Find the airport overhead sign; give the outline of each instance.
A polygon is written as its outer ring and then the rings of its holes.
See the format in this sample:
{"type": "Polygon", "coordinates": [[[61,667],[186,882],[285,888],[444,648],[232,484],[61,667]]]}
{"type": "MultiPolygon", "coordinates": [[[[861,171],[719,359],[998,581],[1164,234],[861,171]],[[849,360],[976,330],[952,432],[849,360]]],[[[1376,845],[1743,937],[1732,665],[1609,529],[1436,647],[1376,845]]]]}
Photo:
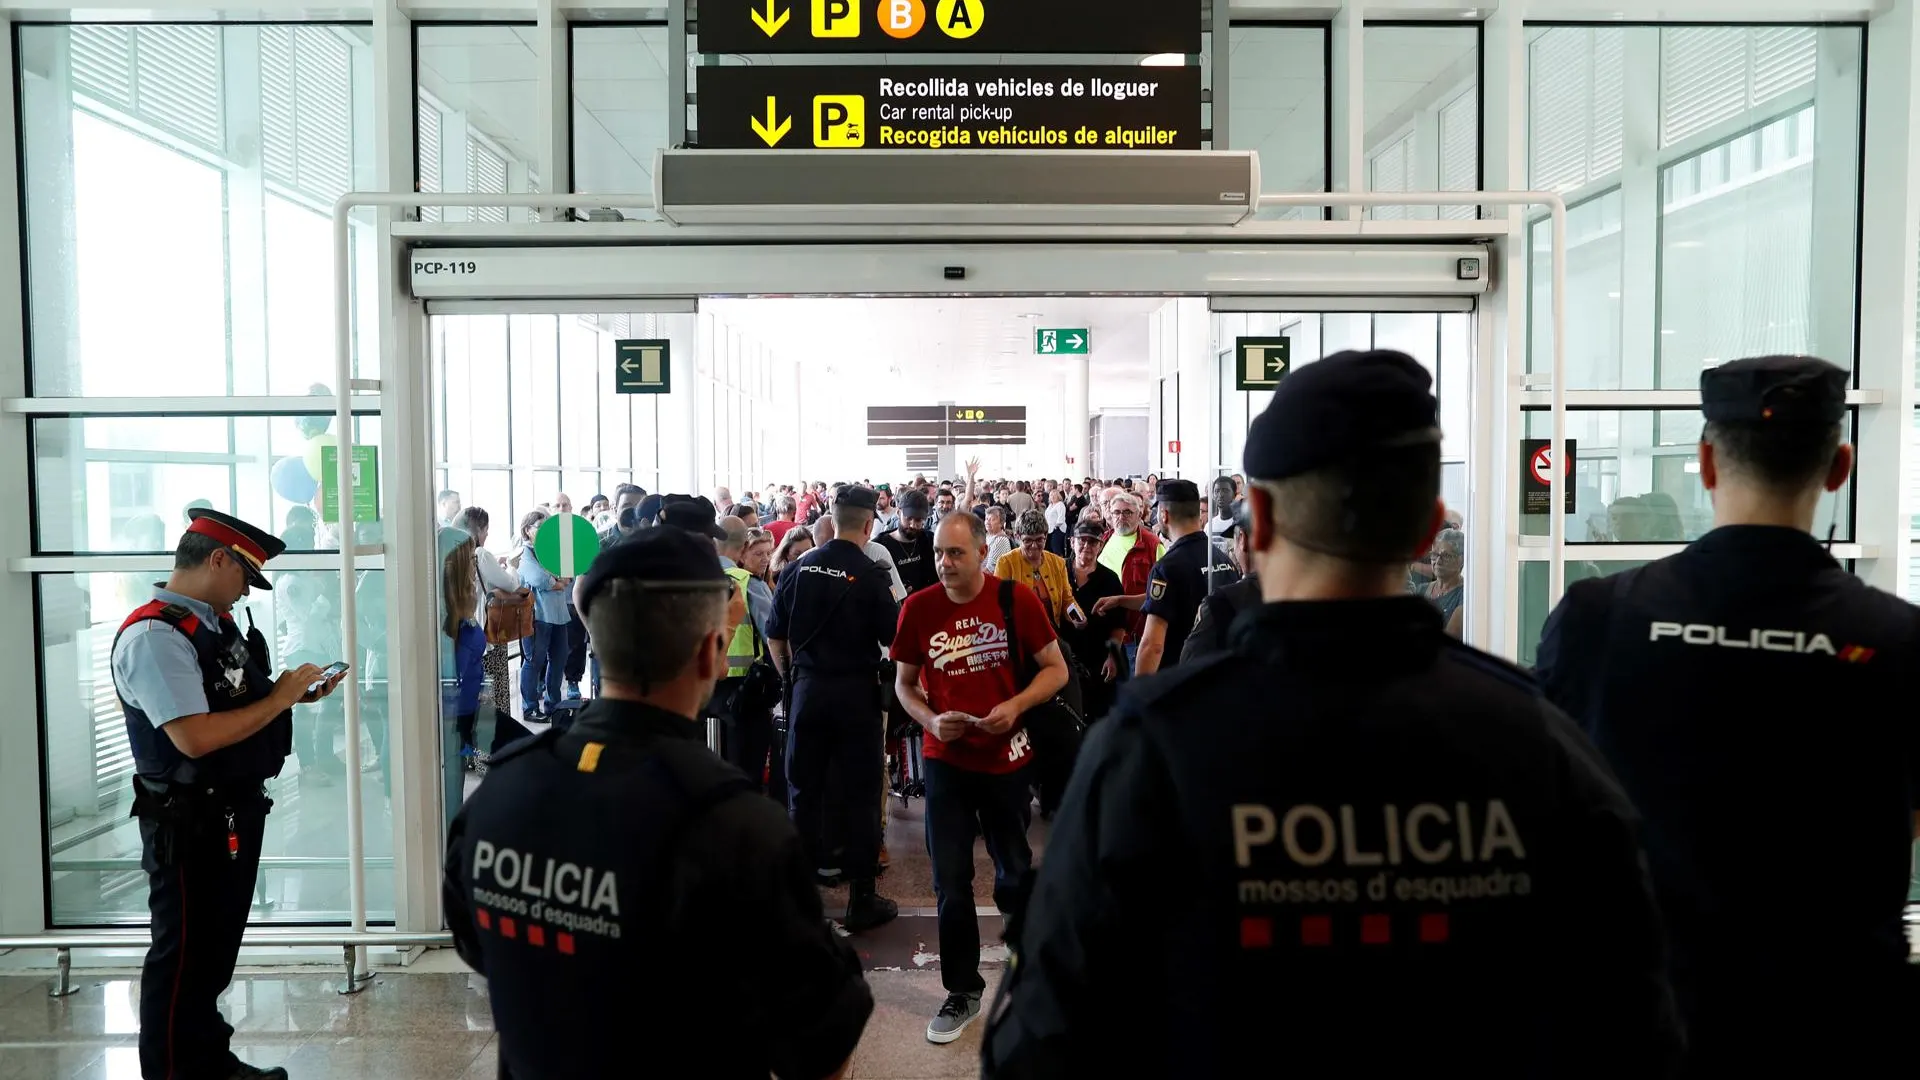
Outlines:
{"type": "Polygon", "coordinates": [[[1086,329],[1063,328],[1059,329],[1035,329],[1035,353],[1042,355],[1067,355],[1088,354],[1090,346],[1090,331],[1086,329]]]}
{"type": "Polygon", "coordinates": [[[798,65],[699,68],[696,99],[698,146],[708,149],[990,149],[1099,150],[1200,149],[1202,77],[1195,67],[1061,66],[931,67],[798,65]]]}
{"type": "Polygon", "coordinates": [[[867,441],[870,446],[895,445],[922,449],[932,447],[977,444],[1023,445],[1027,441],[1026,406],[937,406],[874,406],[868,408],[867,441]]]}
{"type": "Polygon", "coordinates": [[[614,376],[616,392],[622,394],[670,394],[671,365],[670,360],[671,342],[666,339],[627,339],[615,341],[615,366],[614,376]]]}
{"type": "Polygon", "coordinates": [[[697,20],[698,48],[704,53],[994,53],[1199,54],[1202,46],[1203,6],[1202,0],[700,0],[697,20]]]}
{"type": "Polygon", "coordinates": [[[1236,389],[1242,391],[1274,390],[1290,368],[1291,340],[1284,337],[1237,337],[1236,342],[1236,389]]]}

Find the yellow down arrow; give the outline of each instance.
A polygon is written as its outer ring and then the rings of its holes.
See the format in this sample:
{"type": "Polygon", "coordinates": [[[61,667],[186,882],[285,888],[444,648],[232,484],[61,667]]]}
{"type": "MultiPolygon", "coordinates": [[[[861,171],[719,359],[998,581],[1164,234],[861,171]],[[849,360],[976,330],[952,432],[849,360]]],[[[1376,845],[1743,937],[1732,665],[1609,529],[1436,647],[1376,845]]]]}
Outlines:
{"type": "Polygon", "coordinates": [[[791,15],[791,10],[776,13],[774,0],[767,0],[765,17],[756,8],[750,11],[751,16],[756,25],[770,38],[776,35],[788,21],[791,15]]]}
{"type": "Polygon", "coordinates": [[[767,96],[767,118],[764,124],[757,117],[749,119],[751,126],[755,133],[761,137],[768,147],[775,147],[791,129],[791,118],[777,119],[776,100],[773,96],[767,96]]]}

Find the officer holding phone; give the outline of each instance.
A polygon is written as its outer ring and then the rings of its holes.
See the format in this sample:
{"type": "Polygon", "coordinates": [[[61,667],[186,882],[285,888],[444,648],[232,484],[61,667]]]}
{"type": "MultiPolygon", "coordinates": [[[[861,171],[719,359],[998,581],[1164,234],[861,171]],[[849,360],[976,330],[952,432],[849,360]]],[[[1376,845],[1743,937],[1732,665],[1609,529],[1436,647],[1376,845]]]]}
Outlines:
{"type": "Polygon", "coordinates": [[[258,1069],[239,1060],[229,1047],[232,1030],[220,1014],[217,1000],[230,981],[253,899],[266,815],[272,804],[263,785],[279,773],[291,748],[291,708],[327,697],[338,687],[347,665],[304,665],[273,678],[265,636],[251,625],[243,635],[231,611],[253,588],[271,589],[262,567],[285,548],[273,535],[219,511],[195,509],[177,546],[171,578],[124,621],[112,649],[112,669],[135,763],[133,815],[140,820],[143,866],[149,877],[152,940],[141,977],[139,1053],[143,1078],[189,1076],[239,1080],[285,1080],[285,1069],[258,1069]]]}

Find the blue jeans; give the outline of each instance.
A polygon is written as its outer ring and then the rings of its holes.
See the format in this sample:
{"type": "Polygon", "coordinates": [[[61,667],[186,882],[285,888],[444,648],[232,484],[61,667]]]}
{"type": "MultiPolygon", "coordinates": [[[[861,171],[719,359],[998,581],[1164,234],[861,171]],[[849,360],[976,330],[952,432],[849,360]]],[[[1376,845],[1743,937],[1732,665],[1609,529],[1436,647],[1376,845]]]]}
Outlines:
{"type": "Polygon", "coordinates": [[[530,719],[544,707],[549,708],[560,699],[563,669],[568,649],[568,625],[564,623],[547,623],[535,621],[532,635],[522,639],[522,668],[520,676],[520,693],[524,716],[530,719]]]}
{"type": "Polygon", "coordinates": [[[994,867],[994,899],[1005,921],[1011,919],[1023,898],[1025,881],[1032,872],[1032,851],[1026,834],[1032,816],[1028,768],[1001,775],[968,771],[928,757],[924,763],[926,833],[937,907],[937,926],[943,986],[950,993],[980,994],[986,985],[979,971],[980,936],[973,893],[975,836],[983,836],[994,867]]]}

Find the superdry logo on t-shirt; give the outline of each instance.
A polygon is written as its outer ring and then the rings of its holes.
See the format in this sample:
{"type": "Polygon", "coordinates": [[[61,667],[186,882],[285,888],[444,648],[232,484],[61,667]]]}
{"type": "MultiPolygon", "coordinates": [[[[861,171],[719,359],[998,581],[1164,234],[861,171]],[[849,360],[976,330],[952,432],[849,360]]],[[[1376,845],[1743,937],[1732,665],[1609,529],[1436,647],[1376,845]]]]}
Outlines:
{"type": "Polygon", "coordinates": [[[969,617],[957,621],[951,630],[937,632],[930,638],[927,653],[929,663],[941,673],[954,675],[985,670],[1005,664],[1009,656],[1008,638],[1005,629],[999,625],[976,617],[969,617]]]}

